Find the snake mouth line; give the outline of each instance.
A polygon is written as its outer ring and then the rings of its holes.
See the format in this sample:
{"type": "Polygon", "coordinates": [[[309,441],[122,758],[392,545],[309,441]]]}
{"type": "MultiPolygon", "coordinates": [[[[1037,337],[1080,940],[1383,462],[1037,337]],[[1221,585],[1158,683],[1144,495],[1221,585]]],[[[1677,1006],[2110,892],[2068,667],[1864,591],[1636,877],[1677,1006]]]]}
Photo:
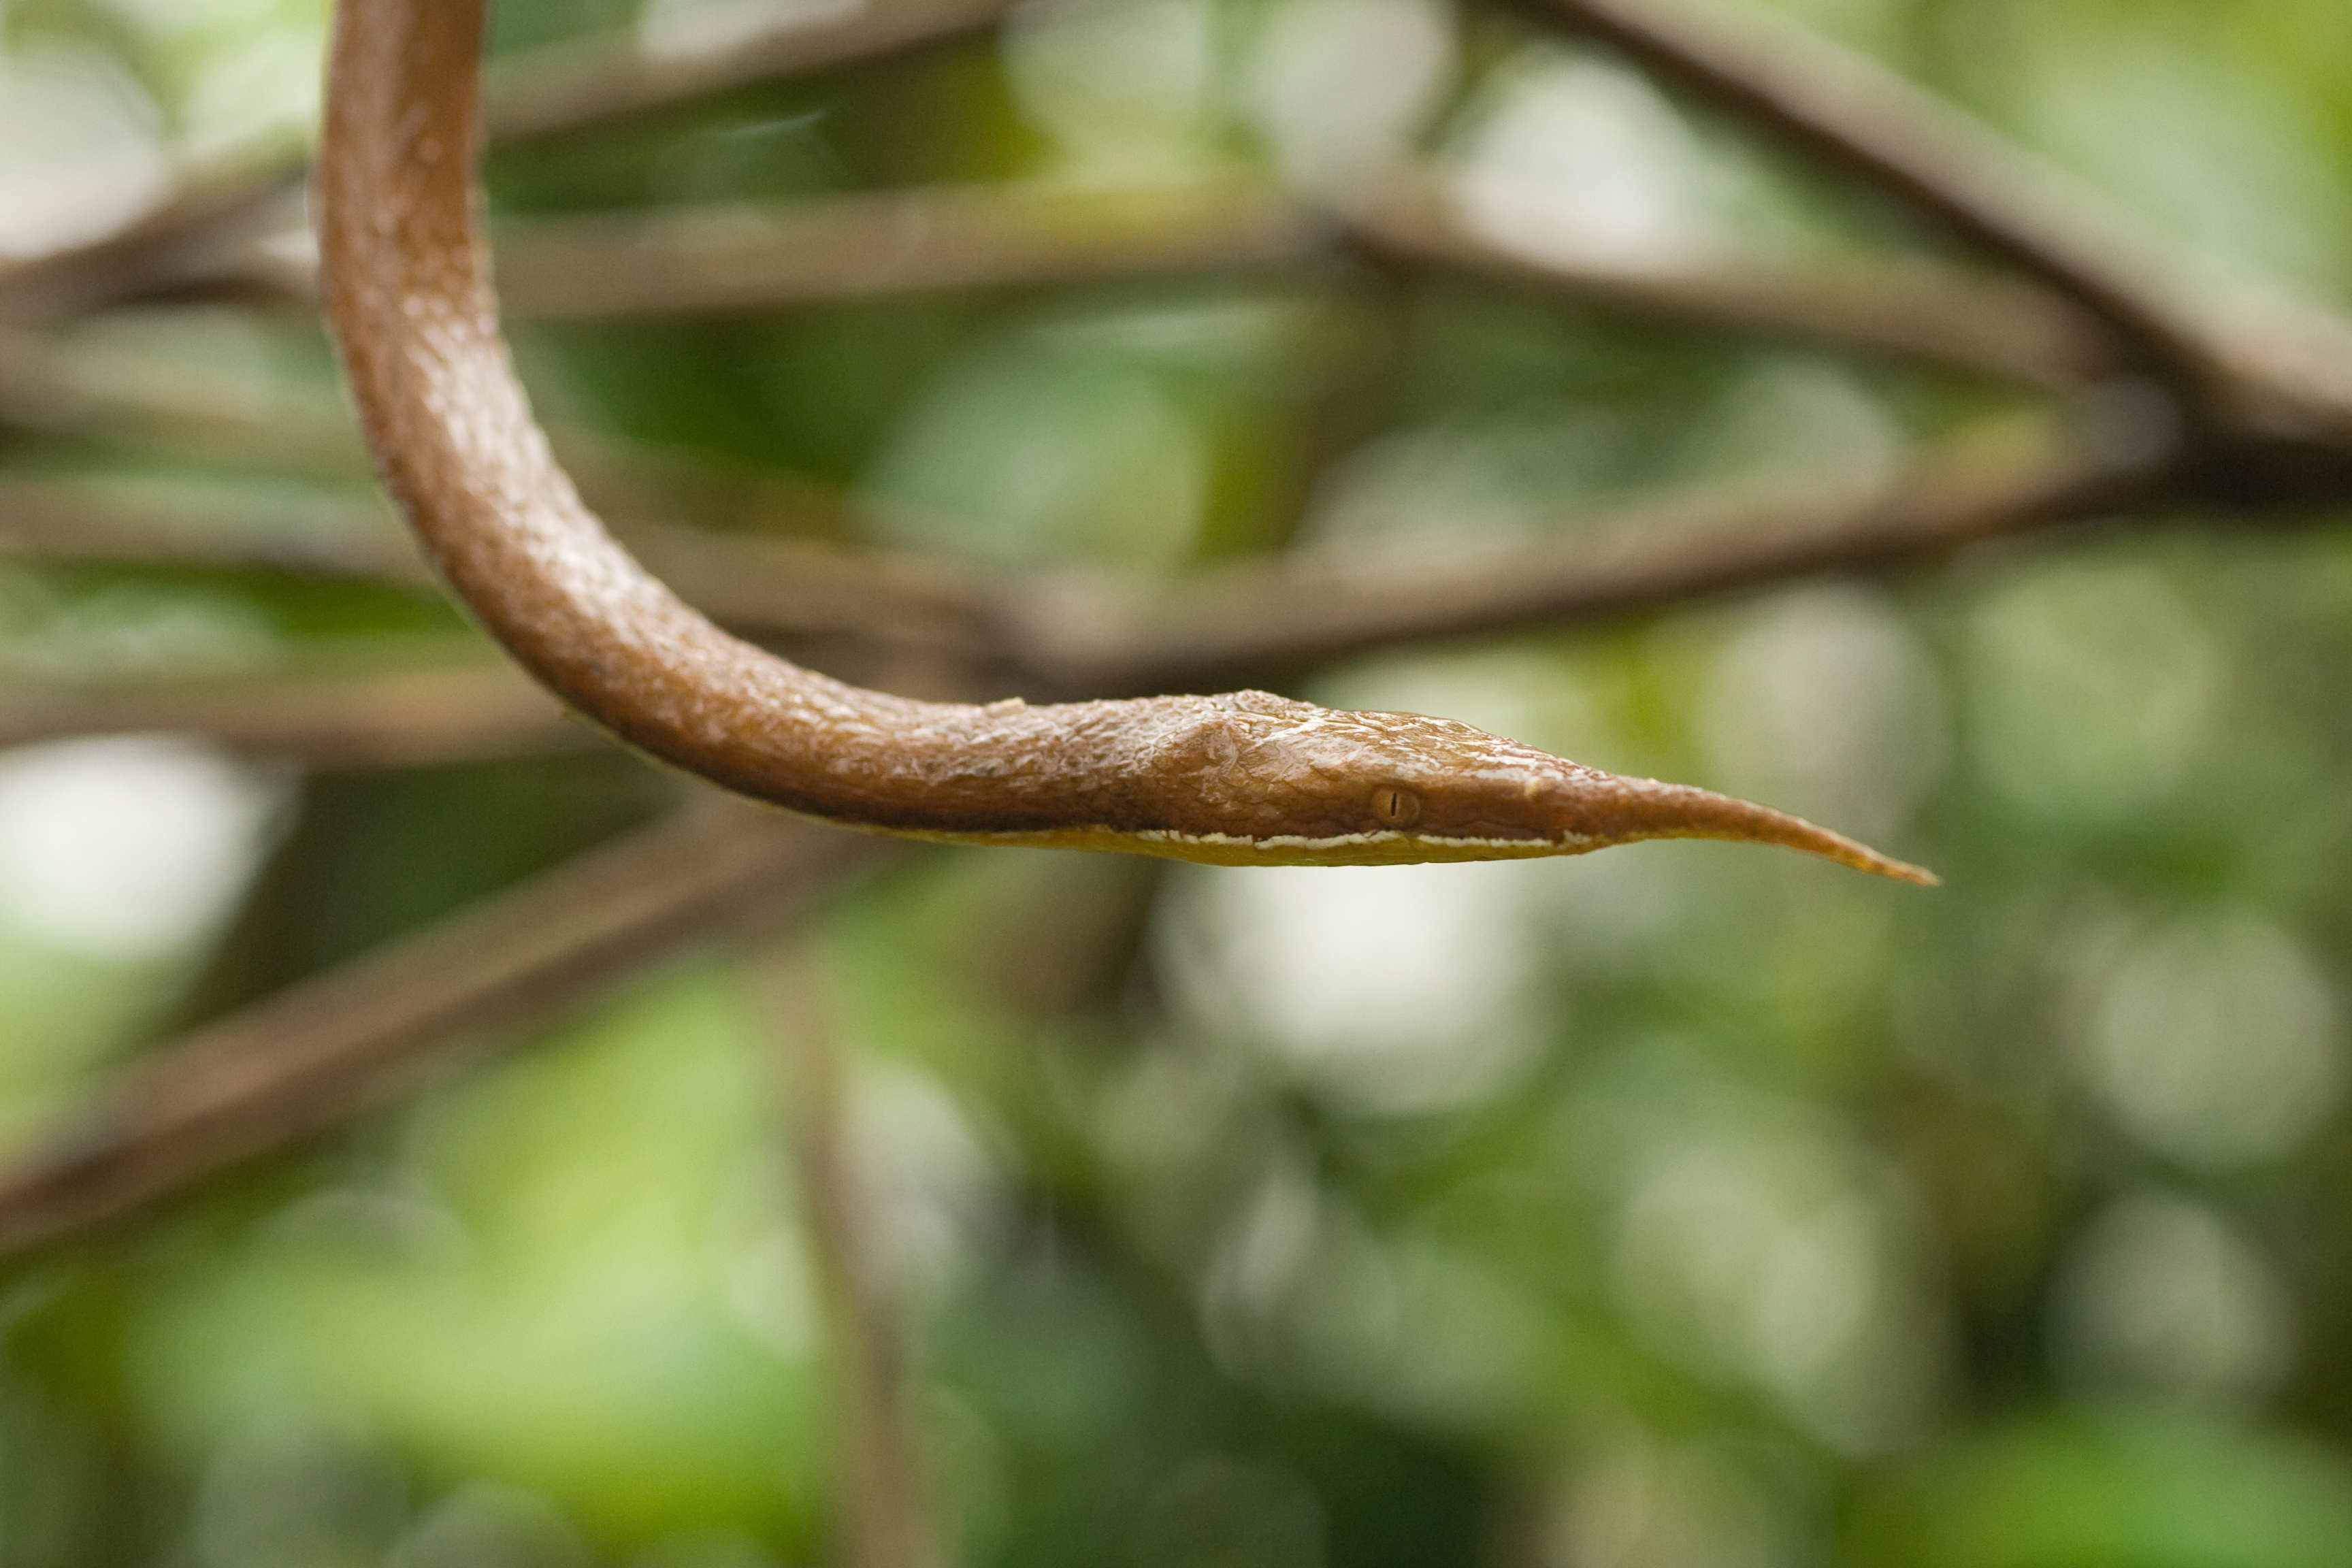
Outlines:
{"type": "Polygon", "coordinates": [[[1663,829],[1624,837],[1564,832],[1553,837],[1463,837],[1385,830],[1318,837],[1279,835],[1263,837],[1163,829],[1129,830],[1098,826],[995,832],[877,828],[891,835],[938,842],[1125,852],[1224,866],[1356,866],[1534,858],[1575,855],[1644,839],[1694,837],[1770,844],[1801,849],[1851,868],[1923,886],[1941,885],[1935,874],[1792,817],[1780,816],[1790,831],[1768,837],[1715,829],[1663,829]]]}

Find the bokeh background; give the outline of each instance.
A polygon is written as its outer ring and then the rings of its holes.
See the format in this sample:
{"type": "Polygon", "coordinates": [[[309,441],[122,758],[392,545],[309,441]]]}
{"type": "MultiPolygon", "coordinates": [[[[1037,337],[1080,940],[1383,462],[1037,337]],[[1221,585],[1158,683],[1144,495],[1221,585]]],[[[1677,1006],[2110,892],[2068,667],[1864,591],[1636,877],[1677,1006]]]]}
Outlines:
{"type": "MultiPolygon", "coordinates": [[[[1932,894],[1771,851],[1684,843],[1491,867],[1248,872],[1054,854],[924,849],[841,886],[795,938],[845,1060],[848,1131],[910,1365],[910,1405],[945,1559],[1027,1568],[2128,1568],[2352,1563],[2352,1132],[2342,1112],[2352,940],[2352,559],[2339,519],[2169,514],[1570,629],[1381,652],[1292,683],[1319,701],[1449,713],[1610,769],[1700,782],[1801,812],[1940,870],[1932,894]]],[[[0,1271],[0,1568],[158,1563],[198,1568],[751,1568],[839,1561],[841,1444],[772,1027],[754,984],[780,939],[702,942],[471,1052],[344,1129],[0,1271]]],[[[1274,551],[1444,552],[1518,542],[1667,486],[1883,469],[1923,438],[2038,405],[2041,395],[1900,360],[1622,314],[1455,277],[1340,261],[520,325],[517,349],[541,406],[617,444],[855,501],[812,511],[814,534],[995,566],[1163,571],[1274,551]]],[[[496,153],[488,184],[502,219],[1013,179],[1116,190],[1244,179],[1319,190],[1401,143],[1425,154],[1460,211],[1508,247],[1633,259],[1940,253],[1901,214],[1596,52],[1435,0],[1079,0],[888,59],[743,86],[496,153]]],[[[26,1148],[138,1051],[646,821],[688,787],[618,752],[534,740],[506,757],[307,770],[182,732],[55,739],[0,752],[0,1137],[26,1148]]],[[[2127,207],[2220,288],[2274,282],[2352,303],[2352,35],[2338,0],[1789,0],[1772,9],[1934,87],[2127,207]]],[[[299,157],[314,132],[325,7],[315,0],[8,0],[0,5],[0,256],[23,259],[100,237],[188,189],[299,157]]],[[[470,668],[489,657],[461,618],[423,589],[259,568],[47,560],[0,559],[0,682],[46,698],[305,669],[470,668]]],[[[224,408],[341,410],[314,315],[215,297],[111,309],[47,329],[90,372],[170,381],[224,408]]],[[[42,418],[0,414],[0,467],[220,520],[368,516],[365,484],[266,445],[241,458],[42,418]]],[[[500,56],[631,33],[654,53],[721,49],[825,0],[502,0],[500,56]]]]}

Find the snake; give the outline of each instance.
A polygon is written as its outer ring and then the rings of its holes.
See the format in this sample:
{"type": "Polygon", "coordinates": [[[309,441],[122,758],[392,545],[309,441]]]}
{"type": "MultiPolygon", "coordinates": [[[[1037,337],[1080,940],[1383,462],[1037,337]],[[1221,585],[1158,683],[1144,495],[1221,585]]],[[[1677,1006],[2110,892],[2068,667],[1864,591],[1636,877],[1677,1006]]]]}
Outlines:
{"type": "Polygon", "coordinates": [[[572,711],[626,745],[733,792],[803,816],[876,832],[962,843],[1126,852],[1227,865],[1362,865],[1567,856],[1649,838],[1710,838],[1784,846],[1889,878],[1932,885],[1934,875],[1790,815],[1698,787],[1607,773],[1442,716],[1334,710],[1259,690],[1055,703],[921,701],[838,681],[726,633],[641,567],[583,503],[535,419],[501,331],[479,212],[479,83],[485,0],[338,0],[315,193],[324,308],[376,471],[443,579],[488,633],[572,711]]]}

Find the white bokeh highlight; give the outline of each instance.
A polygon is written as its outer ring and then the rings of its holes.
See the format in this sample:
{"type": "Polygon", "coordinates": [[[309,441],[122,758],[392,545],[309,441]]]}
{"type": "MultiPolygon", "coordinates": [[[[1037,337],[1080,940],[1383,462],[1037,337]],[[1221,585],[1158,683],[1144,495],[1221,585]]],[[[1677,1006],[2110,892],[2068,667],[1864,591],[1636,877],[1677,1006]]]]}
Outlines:
{"type": "Polygon", "coordinates": [[[1280,168],[1291,183],[1314,194],[1340,195],[1395,160],[1428,115],[1454,70],[1454,51],[1450,15],[1434,0],[1292,0],[1273,13],[1259,41],[1250,84],[1251,107],[1280,168]]]}
{"type": "Polygon", "coordinates": [[[847,1130],[859,1200],[869,1206],[877,1259],[908,1298],[921,1303],[936,1302],[976,1267],[988,1238],[1001,1233],[1008,1202],[1003,1178],[980,1135],[954,1098],[933,1077],[880,1058],[861,1058],[848,1086],[847,1130]]]}
{"type": "Polygon", "coordinates": [[[2336,1109],[2345,1086],[2340,1007],[2330,982],[2308,953],[2282,928],[2249,911],[2202,912],[2137,935],[2088,988],[2073,1037],[2074,1067],[2085,1086],[2118,1124],[2145,1146],[2190,1167],[2227,1168],[2290,1155],[2336,1109]]]}
{"type": "Polygon", "coordinates": [[[2207,1406],[2240,1406],[2273,1391],[2292,1369],[2295,1335],[2293,1309],[2286,1290],[2255,1247],[2218,1214],[2204,1205],[2169,1194],[2145,1192],[2124,1198],[2094,1219],[2059,1260],[2051,1301],[2053,1348],[2062,1372],[2089,1391],[2207,1406]]]}
{"type": "Polygon", "coordinates": [[[39,942],[100,961],[135,961],[165,957],[195,942],[224,919],[258,864],[285,802],[283,784],[204,745],[173,737],[137,736],[65,742],[0,752],[0,923],[39,942]]]}
{"type": "Polygon", "coordinates": [[[1935,668],[1901,615],[1879,594],[1853,587],[1815,587],[1779,595],[1738,615],[1707,676],[1699,708],[1699,727],[1714,784],[1730,793],[1752,798],[1869,840],[1886,839],[1903,827],[1941,773],[1949,753],[1944,700],[1935,668]]]}
{"type": "Polygon", "coordinates": [[[2023,575],[1983,598],[1969,617],[1968,659],[1972,754],[1990,785],[2009,802],[2041,816],[2112,820],[2158,805],[2181,784],[2221,710],[2226,689],[2226,664],[2211,633],[2158,569],[2134,564],[2054,563],[2023,575]]]}
{"type": "Polygon", "coordinates": [[[1060,177],[1081,181],[1123,181],[1196,172],[1211,153],[1207,134],[1217,120],[1218,69],[1214,14],[1205,0],[1034,0],[1013,14],[1002,37],[1006,69],[1015,96],[1026,118],[1055,141],[1061,153],[1060,177]]]}
{"type": "Polygon", "coordinates": [[[1525,919],[1527,874],[1541,861],[1374,868],[1187,868],[1160,931],[1164,973],[1183,1012],[1217,1032],[1261,1043],[1282,1069],[1339,1105],[1373,1111],[1428,1110],[1494,1093],[1523,1067],[1536,1044],[1528,1005],[1536,958],[1525,919]]]}
{"type": "Polygon", "coordinates": [[[1554,57],[1507,77],[1453,161],[1451,190],[1465,221],[1498,245],[1538,259],[1640,268],[1697,263],[1725,248],[1722,179],[1697,141],[1669,103],[1635,73],[1588,57],[1554,57]]]}
{"type": "Polygon", "coordinates": [[[1629,1165],[1610,1273],[1622,1312],[1663,1353],[1725,1381],[1748,1384],[1773,1395],[1794,1420],[1836,1448],[1861,1454],[1899,1443],[1916,1427],[1932,1389],[1939,1337],[1910,1268],[1910,1247],[1897,1205],[1855,1152],[1790,1126],[1769,1131],[1766,1118],[1743,1128],[1729,1119],[1653,1137],[1629,1165]]]}
{"type": "Polygon", "coordinates": [[[323,81],[319,63],[324,49],[323,29],[303,26],[279,26],[245,36],[233,46],[212,49],[191,82],[180,104],[181,155],[197,165],[228,160],[270,143],[302,145],[314,134],[321,111],[323,81]]]}
{"type": "Polygon", "coordinates": [[[160,114],[137,84],[104,56],[60,46],[0,54],[0,259],[32,256],[103,237],[160,200],[170,184],[171,169],[159,133],[160,114]]]}

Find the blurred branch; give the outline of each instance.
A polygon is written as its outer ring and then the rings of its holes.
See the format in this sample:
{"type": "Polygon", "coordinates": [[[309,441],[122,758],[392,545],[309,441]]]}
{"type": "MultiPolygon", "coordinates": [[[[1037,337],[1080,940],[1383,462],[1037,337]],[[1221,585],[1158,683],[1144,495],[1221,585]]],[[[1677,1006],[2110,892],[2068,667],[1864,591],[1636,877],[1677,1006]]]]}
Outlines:
{"type": "Polygon", "coordinates": [[[249,277],[257,269],[251,250],[257,241],[295,227],[300,233],[304,171],[298,166],[279,165],[198,184],[181,191],[128,226],[102,238],[0,268],[0,322],[26,325],[64,320],[126,300],[148,298],[249,277]]]}
{"type": "Polygon", "coordinates": [[[1375,183],[1345,210],[1349,237],[1362,250],[1389,262],[1454,271],[1667,321],[1747,330],[1778,331],[1843,346],[1890,353],[2053,388],[2077,386],[2112,368],[2105,345],[2079,312],[2039,289],[1997,279],[1979,279],[1925,262],[1856,258],[1790,263],[1759,258],[1674,267],[1555,255],[1538,257],[1506,248],[1461,220],[1432,173],[1407,165],[1375,183]]]}
{"type": "MultiPolygon", "coordinates": [[[[494,65],[486,85],[486,130],[493,141],[546,137],[769,79],[874,59],[983,30],[1010,12],[1014,0],[901,0],[819,19],[781,24],[714,47],[664,56],[648,53],[633,36],[555,46],[494,65]]],[[[142,217],[103,238],[0,268],[0,323],[36,324],[57,321],[128,300],[188,292],[250,291],[288,299],[310,295],[308,225],[300,214],[308,171],[296,164],[279,164],[212,181],[174,195],[142,217]]]]}
{"type": "Polygon", "coordinates": [[[287,1146],[408,1088],[446,1058],[453,1040],[543,1018],[657,954],[748,921],[788,918],[883,847],[880,839],[801,825],[730,803],[711,802],[589,852],[518,888],[199,1029],[128,1065],[83,1112],[72,1132],[0,1173],[0,1254],[15,1254],[173,1194],[233,1163],[287,1146]]]}
{"type": "MultiPolygon", "coordinates": [[[[919,647],[979,650],[998,641],[986,631],[995,591],[942,565],[777,535],[859,537],[872,527],[871,509],[836,489],[777,472],[747,470],[631,446],[577,427],[553,426],[555,447],[605,520],[688,600],[744,630],[789,634],[860,632],[919,647]],[[682,515],[709,526],[697,530],[668,521],[682,515]]],[[[349,481],[369,477],[354,429],[340,400],[233,383],[161,356],[32,333],[0,331],[0,425],[117,442],[223,468],[309,479],[349,481]]],[[[203,492],[143,481],[14,477],[0,479],[0,553],[355,574],[424,584],[433,579],[381,496],[203,492]]]]}
{"type": "Polygon", "coordinates": [[[1111,189],[1004,184],[951,187],[503,222],[496,240],[501,306],[509,317],[565,319],[752,310],[935,290],[1052,287],[1103,279],[1310,267],[1352,249],[1393,268],[1466,273],[1555,297],[1669,321],[1788,333],[2054,387],[2076,385],[2113,367],[2102,339],[2072,307],[2029,285],[1972,278],[1924,261],[1726,262],[1685,267],[1525,255],[1504,247],[1457,218],[1431,171],[1403,164],[1338,211],[1314,212],[1269,184],[1228,179],[1111,189]]]}
{"type": "MultiPolygon", "coordinates": [[[[0,330],[0,424],[47,434],[99,440],[213,466],[278,478],[363,482],[379,521],[364,526],[405,542],[411,538],[377,490],[347,406],[332,387],[296,392],[250,377],[236,378],[135,345],[87,342],[68,334],[0,330]]],[[[586,494],[624,529],[638,520],[686,517],[727,529],[759,529],[854,538],[865,531],[868,510],[837,489],[772,470],[731,468],[709,459],[654,450],[555,420],[551,438],[586,494]]],[[[129,521],[131,487],[86,485],[75,492],[66,481],[27,479],[14,493],[30,510],[75,506],[125,514],[124,526],[178,527],[156,518],[142,525],[129,521]]],[[[357,511],[320,496],[278,509],[289,523],[323,535],[352,531],[357,511]]],[[[249,533],[255,519],[228,526],[249,533]]]]}
{"type": "Polygon", "coordinates": [[[1798,28],[1770,23],[1760,14],[1701,13],[1677,0],[1512,0],[1537,19],[1603,39],[1653,70],[1906,201],[1979,247],[2080,305],[2116,335],[2129,360],[2153,373],[2178,400],[2189,426],[2184,480],[2215,500],[2251,505],[2340,500],[2352,494],[2352,322],[2296,300],[2220,301],[2162,260],[2174,247],[2150,238],[2109,203],[1893,72],[1798,28]]]}
{"type": "MultiPolygon", "coordinates": [[[[614,530],[683,597],[738,630],[760,637],[852,637],[898,648],[981,660],[1003,655],[1013,585],[926,559],[766,534],[721,531],[650,521],[677,506],[719,522],[757,524],[789,508],[788,523],[806,520],[801,487],[659,463],[649,479],[635,460],[592,447],[584,484],[604,502],[614,530]]],[[[407,586],[434,587],[432,574],[382,498],[313,494],[289,496],[226,487],[217,493],[153,481],[0,475],[0,557],[359,577],[407,586]]],[[[811,487],[805,507],[821,511],[845,503],[811,487]]],[[[0,698],[0,734],[7,733],[7,706],[0,698]]]]}
{"type": "Polygon", "coordinates": [[[1580,624],[1825,572],[1869,570],[2000,536],[2123,512],[2160,498],[2168,468],[2161,458],[2119,462],[2082,456],[1990,460],[1955,454],[1929,457],[1887,479],[1814,477],[1764,489],[1752,485],[1681,494],[1574,521],[1559,539],[1480,555],[1362,562],[1314,553],[1199,575],[1152,594],[1087,603],[1071,595],[1041,600],[1032,620],[1034,661],[1090,691],[1155,690],[1262,679],[1366,650],[1532,627],[1580,624]]]}
{"type": "Polygon", "coordinates": [[[698,608],[735,627],[776,636],[848,636],[901,649],[982,663],[1011,654],[1006,626],[1019,614],[1020,589],[1015,584],[933,560],[783,539],[735,536],[634,521],[615,529],[647,566],[698,608]]]}
{"type": "Polygon", "coordinates": [[[422,585],[431,581],[426,566],[381,497],[309,495],[298,497],[257,493],[251,486],[209,494],[184,483],[0,473],[0,554],[60,561],[107,562],[152,566],[267,570],[326,576],[362,577],[422,585]]]}
{"type": "MultiPolygon", "coordinates": [[[[1052,287],[1095,279],[1311,266],[1350,247],[1390,266],[1469,273],[1541,293],[1671,321],[1790,333],[2052,386],[2074,385],[2111,367],[2100,341],[2071,309],[2027,285],[1974,279],[1925,262],[1854,259],[1792,264],[1756,260],[1667,267],[1516,253],[1459,220],[1430,172],[1403,165],[1339,212],[1312,212],[1268,184],[1232,180],[1109,189],[976,185],[504,222],[497,241],[501,304],[509,317],[562,319],[761,310],[935,290],[1052,287]]],[[[265,271],[253,287],[309,295],[316,287],[303,231],[252,238],[235,254],[265,271]]],[[[297,448],[305,468],[352,465],[339,440],[331,454],[313,437],[297,448]]],[[[27,424],[89,418],[67,407],[19,415],[27,424]]],[[[20,340],[13,353],[23,362],[36,351],[20,340]]]]}
{"type": "Polygon", "coordinates": [[[341,399],[329,387],[305,396],[225,376],[212,366],[46,333],[0,329],[0,424],[47,434],[97,438],[265,474],[342,480],[368,479],[373,475],[341,399]]]}
{"type": "Polygon", "coordinates": [[[0,748],[76,736],[151,732],[199,734],[237,752],[321,769],[394,767],[583,748],[593,743],[593,731],[569,719],[557,700],[509,665],[486,663],[468,667],[351,673],[299,673],[42,691],[19,686],[0,696],[0,748]]]}
{"type": "Polygon", "coordinates": [[[1002,186],[948,187],[606,216],[541,219],[501,225],[496,246],[500,300],[514,316],[574,317],[753,309],[949,289],[1051,285],[1149,273],[1194,273],[1297,262],[1318,254],[1325,225],[1268,186],[1230,181],[1109,189],[1002,186]]]}
{"type": "Polygon", "coordinates": [[[754,984],[781,1058],[802,1216],[833,1355],[845,1452],[847,1560],[853,1568],[931,1568],[940,1559],[930,1538],[898,1323],[873,1244],[873,1217],[847,1133],[840,1044],[826,1001],[824,975],[809,943],[794,931],[759,957],[754,984]]]}
{"type": "Polygon", "coordinates": [[[515,141],[573,131],[610,120],[773,78],[877,58],[987,29],[1011,11],[1016,0],[887,0],[808,19],[782,21],[750,35],[727,37],[705,48],[651,54],[636,40],[599,37],[545,48],[492,65],[485,87],[486,132],[494,142],[515,141]]]}
{"type": "MultiPolygon", "coordinates": [[[[1265,680],[1369,648],[1575,624],[1822,572],[1870,570],[1999,536],[2127,511],[2174,496],[2178,456],[2168,447],[2128,458],[1954,448],[1884,475],[1829,476],[1694,489],[1563,522],[1556,537],[1523,547],[1433,559],[1398,553],[1367,559],[1308,551],[1137,588],[1080,572],[1018,583],[926,561],[640,523],[623,531],[685,596],[733,624],[777,636],[851,637],[866,661],[915,659],[931,689],[1048,700],[1265,680]]],[[[526,680],[501,666],[477,671],[263,679],[206,688],[178,685],[0,704],[0,739],[156,727],[209,732],[229,744],[328,765],[350,760],[418,758],[571,743],[580,733],[526,680]]]]}
{"type": "Polygon", "coordinates": [[[1668,0],[1518,0],[1531,16],[1602,38],[1643,65],[1904,199],[1993,256],[2076,302],[2121,336],[2140,361],[2189,381],[2204,381],[2215,367],[2211,347],[2175,284],[2147,262],[2161,248],[2137,243],[2095,194],[2081,190],[1937,98],[1883,68],[1797,28],[1668,0]]]}

